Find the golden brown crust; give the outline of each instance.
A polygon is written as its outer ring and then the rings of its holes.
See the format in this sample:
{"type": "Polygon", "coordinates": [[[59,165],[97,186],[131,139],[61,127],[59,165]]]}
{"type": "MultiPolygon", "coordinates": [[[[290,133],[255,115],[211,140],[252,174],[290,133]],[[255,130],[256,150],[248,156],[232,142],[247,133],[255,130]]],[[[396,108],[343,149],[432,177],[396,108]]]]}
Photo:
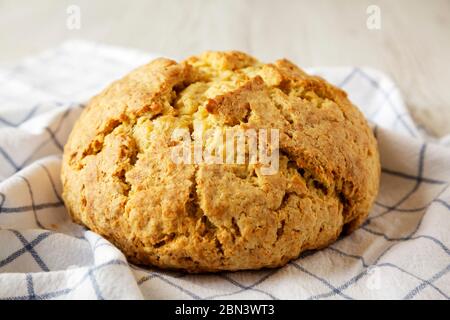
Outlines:
{"type": "Polygon", "coordinates": [[[92,100],[76,124],[65,147],[62,169],[65,203],[73,219],[107,238],[120,248],[132,262],[186,270],[192,272],[251,269],[282,266],[305,250],[321,248],[334,241],[343,230],[352,231],[364,221],[378,191],[380,167],[376,142],[362,114],[348,100],[345,93],[318,77],[310,76],[286,59],[270,64],[264,64],[241,52],[208,52],[180,63],[165,59],[157,59],[135,70],[124,78],[115,82],[92,100]],[[259,165],[245,164],[176,164],[170,159],[172,129],[183,127],[193,131],[192,122],[199,119],[207,128],[226,128],[230,130],[272,128],[280,129],[280,169],[275,175],[262,175],[259,165]]]}

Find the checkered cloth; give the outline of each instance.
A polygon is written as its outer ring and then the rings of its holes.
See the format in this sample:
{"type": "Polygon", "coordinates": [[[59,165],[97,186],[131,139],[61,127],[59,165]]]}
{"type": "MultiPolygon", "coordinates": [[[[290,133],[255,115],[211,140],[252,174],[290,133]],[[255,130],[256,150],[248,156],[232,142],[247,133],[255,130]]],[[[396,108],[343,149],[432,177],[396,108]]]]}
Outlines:
{"type": "Polygon", "coordinates": [[[203,275],[196,275],[139,268],[128,263],[121,252],[100,236],[71,222],[62,203],[59,173],[63,145],[86,100],[114,79],[120,77],[134,67],[147,61],[154,56],[129,50],[77,41],[73,41],[25,61],[12,68],[0,70],[0,299],[123,299],[163,299],[167,298],[194,299],[228,298],[233,299],[359,299],[363,298],[448,299],[450,294],[450,192],[448,188],[450,177],[450,159],[449,138],[431,142],[410,118],[397,87],[384,75],[377,71],[364,68],[318,68],[307,70],[320,75],[348,91],[350,97],[373,123],[381,154],[382,166],[381,190],[367,222],[352,234],[339,240],[326,249],[305,254],[298,259],[279,269],[203,275]]]}

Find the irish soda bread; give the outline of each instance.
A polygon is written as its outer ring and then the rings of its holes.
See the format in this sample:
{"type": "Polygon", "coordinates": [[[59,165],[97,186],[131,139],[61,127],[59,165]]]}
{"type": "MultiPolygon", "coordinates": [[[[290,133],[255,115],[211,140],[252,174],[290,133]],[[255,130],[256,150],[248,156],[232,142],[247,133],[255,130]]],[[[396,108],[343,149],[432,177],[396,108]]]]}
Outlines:
{"type": "MultiPolygon", "coordinates": [[[[122,79],[113,83],[90,101],[74,127],[65,148],[62,167],[63,195],[68,210],[75,221],[102,235],[122,250],[132,263],[187,270],[193,272],[250,269],[282,266],[305,250],[322,248],[336,240],[342,232],[350,232],[359,226],[367,216],[378,190],[380,173],[379,158],[376,141],[362,114],[346,97],[346,93],[318,77],[309,75],[287,60],[279,60],[272,64],[265,64],[244,53],[233,52],[207,52],[179,63],[162,57],[136,69],[122,79]],[[279,170],[274,174],[262,175],[260,163],[249,163],[248,158],[244,164],[175,163],[171,157],[172,148],[178,143],[171,138],[175,128],[184,128],[195,136],[194,119],[206,128],[229,129],[279,129],[279,170]]],[[[203,147],[212,141],[206,138],[203,147]]]]}

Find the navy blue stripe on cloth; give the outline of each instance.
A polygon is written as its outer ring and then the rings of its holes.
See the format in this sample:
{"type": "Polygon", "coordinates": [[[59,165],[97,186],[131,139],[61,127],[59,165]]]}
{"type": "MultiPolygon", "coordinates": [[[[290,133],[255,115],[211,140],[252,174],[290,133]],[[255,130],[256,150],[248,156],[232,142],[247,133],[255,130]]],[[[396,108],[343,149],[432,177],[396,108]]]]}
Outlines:
{"type": "Polygon", "coordinates": [[[27,241],[23,235],[19,232],[15,230],[11,230],[15,235],[22,243],[24,247],[31,255],[42,270],[46,272],[50,271],[46,264],[45,263],[39,255],[34,248],[35,246],[36,245],[31,245],[31,243],[27,241]]]}
{"type": "MultiPolygon", "coordinates": [[[[57,140],[56,136],[57,134],[63,126],[62,125],[73,109],[74,108],[68,108],[62,115],[58,121],[55,129],[53,131],[49,126],[44,129],[49,133],[49,138],[45,140],[35,147],[30,153],[28,157],[19,164],[15,162],[9,154],[0,146],[0,153],[7,162],[14,168],[15,172],[17,172],[24,168],[33,157],[36,154],[46,145],[52,140],[54,144],[59,151],[63,150],[61,143],[57,140]]],[[[81,104],[77,106],[81,108],[81,104]]]]}
{"type": "Polygon", "coordinates": [[[382,173],[396,176],[411,180],[413,180],[431,184],[446,184],[449,182],[447,181],[434,179],[422,177],[415,176],[400,172],[384,168],[382,168],[382,173]]]}
{"type": "MultiPolygon", "coordinates": [[[[314,299],[324,298],[332,296],[336,294],[336,290],[340,292],[341,291],[346,289],[352,285],[356,284],[361,278],[367,274],[367,269],[353,277],[342,285],[327,293],[316,295],[309,298],[314,299]]],[[[408,241],[420,239],[427,239],[431,240],[441,246],[441,247],[448,254],[446,255],[450,255],[450,251],[448,249],[443,243],[436,239],[430,236],[425,236],[425,235],[413,237],[399,239],[395,239],[389,240],[384,234],[380,233],[376,235],[384,236],[385,239],[389,241],[396,241],[394,242],[403,241],[408,241]]],[[[379,260],[388,252],[395,246],[395,243],[386,249],[375,261],[372,265],[378,267],[386,264],[378,264],[379,260]]],[[[366,229],[360,228],[364,230],[366,229]]]]}
{"type": "Polygon", "coordinates": [[[226,296],[229,296],[241,293],[242,292],[249,291],[253,291],[261,293],[266,296],[267,296],[273,300],[277,300],[279,299],[272,294],[266,291],[256,288],[254,287],[260,284],[273,275],[278,271],[274,270],[261,278],[257,281],[252,284],[253,285],[247,286],[243,285],[237,281],[234,280],[225,274],[222,274],[218,276],[221,277],[221,278],[234,285],[239,288],[241,289],[227,294],[224,294],[216,295],[204,298],[205,299],[213,299],[222,298],[226,296]]]}
{"type": "Polygon", "coordinates": [[[349,254],[343,251],[333,247],[328,247],[327,250],[334,252],[342,256],[351,258],[359,260],[364,268],[367,268],[375,266],[376,267],[390,267],[398,270],[416,279],[426,283],[429,285],[445,298],[449,300],[449,296],[446,294],[439,288],[427,280],[424,279],[394,264],[390,263],[384,263],[380,265],[371,265],[365,262],[365,260],[363,256],[356,255],[352,254],[349,254]]]}
{"type": "Polygon", "coordinates": [[[98,300],[104,300],[104,298],[102,294],[94,274],[95,270],[91,269],[88,272],[89,277],[91,281],[92,286],[94,289],[96,296],[98,300]]]}
{"type": "Polygon", "coordinates": [[[402,204],[412,196],[419,188],[422,182],[423,169],[424,165],[424,161],[426,149],[426,144],[422,144],[419,154],[418,172],[417,175],[418,178],[412,189],[407,193],[399,200],[392,206],[392,209],[388,209],[374,217],[370,217],[365,221],[363,225],[365,226],[369,224],[376,217],[377,218],[381,217],[391,212],[396,208],[402,204]]]}
{"type": "Polygon", "coordinates": [[[202,298],[193,292],[179,285],[163,276],[163,275],[156,272],[153,272],[151,273],[140,280],[138,281],[138,285],[141,285],[147,281],[154,278],[157,278],[182,292],[194,299],[198,300],[202,298]]]}
{"type": "Polygon", "coordinates": [[[59,201],[61,204],[63,201],[63,200],[59,194],[57,190],[56,185],[50,173],[50,172],[46,166],[40,163],[37,163],[37,165],[41,167],[45,172],[49,180],[52,187],[52,189],[56,197],[59,201]]]}
{"type": "MultiPolygon", "coordinates": [[[[76,284],[71,287],[57,290],[51,292],[43,293],[38,295],[34,293],[34,299],[47,299],[60,297],[67,294],[71,293],[84,283],[87,279],[91,279],[91,272],[97,271],[106,267],[115,265],[119,266],[128,267],[128,264],[124,261],[116,259],[109,261],[93,267],[89,268],[80,279],[76,284]]],[[[0,300],[30,300],[30,295],[14,296],[4,298],[0,298],[0,300]]],[[[103,294],[99,291],[100,295],[103,294]]]]}
{"type": "MultiPolygon", "coordinates": [[[[404,114],[400,114],[394,104],[391,100],[391,93],[396,90],[392,90],[386,91],[380,86],[379,82],[374,79],[369,75],[361,69],[356,67],[352,70],[348,76],[346,76],[342,82],[337,85],[342,88],[357,74],[361,76],[365,79],[378,91],[382,94],[385,100],[389,105],[396,116],[395,122],[400,122],[412,137],[417,137],[417,134],[403,118],[404,114]]],[[[371,115],[368,119],[373,119],[373,118],[379,110],[384,104],[381,104],[378,110],[375,114],[371,115]]]]}
{"type": "Polygon", "coordinates": [[[22,255],[27,252],[30,252],[27,250],[33,248],[39,243],[44,240],[52,234],[51,232],[46,232],[42,233],[33,240],[26,245],[28,246],[24,246],[20,249],[12,253],[7,257],[2,260],[0,260],[0,268],[12,262],[22,255]]]}
{"type": "Polygon", "coordinates": [[[341,296],[346,299],[350,300],[354,299],[349,296],[345,294],[338,288],[332,285],[330,282],[323,278],[318,276],[315,274],[307,270],[303,267],[296,263],[296,262],[293,261],[288,264],[295,266],[294,267],[307,274],[323,283],[323,284],[331,289],[333,293],[341,296]]]}
{"type": "MultiPolygon", "coordinates": [[[[431,286],[433,282],[434,282],[450,271],[450,264],[449,264],[442,270],[434,275],[429,279],[423,282],[408,293],[403,299],[407,300],[411,299],[428,286],[431,286]]],[[[446,296],[447,300],[448,299],[450,297],[446,296]]]]}
{"type": "Polygon", "coordinates": [[[34,197],[30,182],[25,177],[18,175],[17,177],[21,179],[26,183],[31,201],[31,209],[32,209],[35,220],[36,223],[39,228],[44,229],[46,228],[41,224],[41,223],[39,220],[36,208],[35,207],[34,197]]]}
{"type": "Polygon", "coordinates": [[[4,123],[6,125],[10,127],[17,127],[19,126],[31,118],[35,114],[39,107],[39,105],[35,105],[37,106],[32,107],[28,114],[26,114],[24,118],[19,121],[15,123],[8,120],[2,117],[0,117],[0,123],[4,123]]]}
{"type": "Polygon", "coordinates": [[[28,295],[28,299],[31,300],[36,300],[36,295],[34,290],[34,286],[32,276],[31,274],[26,274],[26,279],[28,295]]]}

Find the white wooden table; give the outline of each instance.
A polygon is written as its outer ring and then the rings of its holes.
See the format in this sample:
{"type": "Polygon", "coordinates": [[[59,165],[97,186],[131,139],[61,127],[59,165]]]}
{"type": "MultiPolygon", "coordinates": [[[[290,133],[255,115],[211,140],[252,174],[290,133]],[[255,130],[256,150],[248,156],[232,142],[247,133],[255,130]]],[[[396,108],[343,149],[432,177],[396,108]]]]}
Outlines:
{"type": "Polygon", "coordinates": [[[399,85],[416,120],[437,136],[450,132],[450,1],[440,0],[425,1],[421,0],[379,1],[352,0],[328,1],[238,0],[228,1],[195,0],[157,1],[130,0],[114,1],[103,0],[91,1],[72,0],[66,1],[42,0],[38,2],[10,0],[0,2],[0,66],[11,65],[26,56],[56,45],[68,39],[79,38],[132,47],[158,53],[178,59],[209,49],[236,49],[246,51],[267,62],[285,56],[302,66],[331,65],[345,65],[372,66],[390,74],[399,85]],[[365,22],[369,16],[366,12],[368,5],[377,5],[380,9],[382,27],[378,30],[369,30],[365,22]],[[71,5],[77,5],[81,11],[81,28],[72,30],[67,27],[67,8],[71,5]]]}

